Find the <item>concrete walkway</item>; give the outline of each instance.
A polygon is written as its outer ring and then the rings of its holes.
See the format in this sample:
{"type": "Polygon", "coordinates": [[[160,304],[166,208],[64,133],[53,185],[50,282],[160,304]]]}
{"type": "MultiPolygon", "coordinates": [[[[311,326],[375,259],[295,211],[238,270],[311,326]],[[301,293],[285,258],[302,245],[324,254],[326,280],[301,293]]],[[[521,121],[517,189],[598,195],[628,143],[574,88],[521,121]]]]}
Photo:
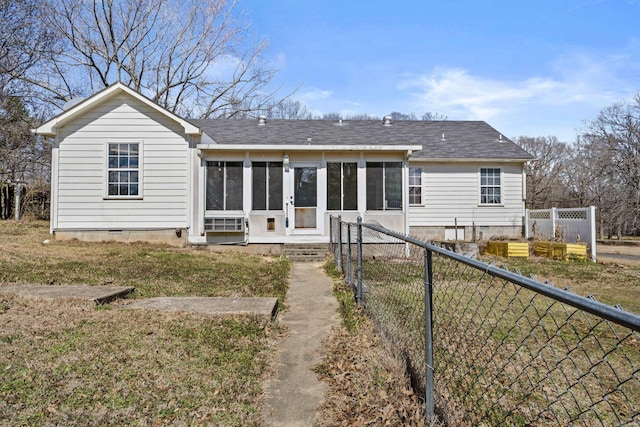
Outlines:
{"type": "Polygon", "coordinates": [[[322,341],[334,325],[339,323],[337,312],[338,304],[332,292],[333,282],[321,269],[318,264],[293,262],[291,280],[285,303],[286,309],[279,317],[279,321],[287,327],[289,336],[285,340],[280,352],[277,377],[266,385],[263,417],[266,425],[274,427],[295,426],[312,426],[316,416],[316,409],[323,401],[327,386],[318,380],[315,373],[310,369],[321,362],[320,351],[322,341]]]}

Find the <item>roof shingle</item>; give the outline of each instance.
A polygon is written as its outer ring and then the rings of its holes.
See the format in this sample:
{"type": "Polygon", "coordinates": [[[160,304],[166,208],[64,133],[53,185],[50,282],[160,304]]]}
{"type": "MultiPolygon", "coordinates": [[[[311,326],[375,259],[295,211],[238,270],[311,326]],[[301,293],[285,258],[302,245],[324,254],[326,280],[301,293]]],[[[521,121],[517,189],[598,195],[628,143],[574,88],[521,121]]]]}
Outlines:
{"type": "Polygon", "coordinates": [[[218,144],[247,145],[299,145],[303,144],[320,145],[422,145],[422,151],[412,153],[413,159],[474,159],[525,160],[534,159],[531,155],[483,121],[395,121],[389,126],[384,126],[381,121],[361,120],[336,122],[320,120],[270,120],[264,125],[259,125],[257,120],[231,120],[213,119],[191,121],[218,144]]]}

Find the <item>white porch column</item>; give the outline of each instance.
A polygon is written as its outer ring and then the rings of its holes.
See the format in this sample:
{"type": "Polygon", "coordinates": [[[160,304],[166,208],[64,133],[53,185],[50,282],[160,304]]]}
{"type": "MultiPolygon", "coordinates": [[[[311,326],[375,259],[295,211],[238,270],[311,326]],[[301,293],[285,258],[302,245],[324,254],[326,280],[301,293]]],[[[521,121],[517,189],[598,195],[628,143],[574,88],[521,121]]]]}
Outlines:
{"type": "Polygon", "coordinates": [[[250,157],[249,151],[245,153],[245,158],[243,162],[243,211],[245,218],[248,218],[248,214],[252,208],[252,173],[250,157]]]}
{"type": "Polygon", "coordinates": [[[358,162],[357,172],[358,198],[357,208],[359,216],[363,218],[364,222],[364,214],[366,210],[366,160],[362,151],[360,154],[360,158],[358,162]]]}

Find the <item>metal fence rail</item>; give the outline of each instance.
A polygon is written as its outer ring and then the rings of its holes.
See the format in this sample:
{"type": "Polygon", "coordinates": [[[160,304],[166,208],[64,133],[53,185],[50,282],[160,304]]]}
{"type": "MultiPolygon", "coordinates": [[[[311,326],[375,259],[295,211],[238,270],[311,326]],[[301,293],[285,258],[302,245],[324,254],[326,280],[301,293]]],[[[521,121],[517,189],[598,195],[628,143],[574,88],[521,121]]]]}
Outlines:
{"type": "Polygon", "coordinates": [[[414,389],[424,391],[426,416],[429,420],[435,416],[448,425],[640,425],[640,316],[460,255],[373,224],[347,223],[331,217],[331,243],[337,265],[354,291],[357,300],[373,320],[381,334],[392,342],[399,355],[406,359],[414,389]]]}

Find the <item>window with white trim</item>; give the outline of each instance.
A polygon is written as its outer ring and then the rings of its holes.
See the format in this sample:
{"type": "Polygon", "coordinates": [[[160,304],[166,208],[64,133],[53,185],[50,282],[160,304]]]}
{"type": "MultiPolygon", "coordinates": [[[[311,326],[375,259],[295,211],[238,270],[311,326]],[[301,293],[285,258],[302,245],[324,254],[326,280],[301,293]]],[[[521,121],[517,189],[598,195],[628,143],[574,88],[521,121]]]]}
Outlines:
{"type": "Polygon", "coordinates": [[[206,161],[206,210],[243,210],[243,161],[206,161]]]}
{"type": "Polygon", "coordinates": [[[502,192],[501,168],[480,168],[480,205],[498,205],[502,204],[502,192]]]}
{"type": "Polygon", "coordinates": [[[283,162],[252,162],[252,210],[283,210],[283,162]]]}
{"type": "Polygon", "coordinates": [[[367,210],[402,210],[402,162],[366,162],[366,184],[367,210]]]}
{"type": "Polygon", "coordinates": [[[409,205],[422,205],[422,168],[418,167],[409,167],[409,205]]]}
{"type": "Polygon", "coordinates": [[[108,172],[107,193],[108,197],[117,198],[136,198],[140,196],[140,182],[139,165],[140,153],[139,151],[140,143],[108,143],[108,172]]]}
{"type": "Polygon", "coordinates": [[[357,210],[357,162],[327,162],[327,208],[330,210],[357,210]]]}

